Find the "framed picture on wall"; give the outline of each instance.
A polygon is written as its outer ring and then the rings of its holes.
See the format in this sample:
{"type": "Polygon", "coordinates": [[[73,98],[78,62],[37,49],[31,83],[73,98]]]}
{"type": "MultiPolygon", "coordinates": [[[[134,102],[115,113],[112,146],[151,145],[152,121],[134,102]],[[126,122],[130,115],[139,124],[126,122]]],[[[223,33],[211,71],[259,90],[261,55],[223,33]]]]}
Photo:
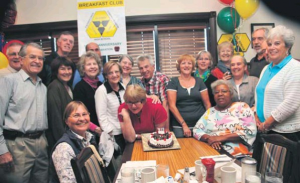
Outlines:
{"type": "MultiPolygon", "coordinates": [[[[268,28],[269,30],[275,27],[275,23],[251,23],[251,37],[252,39],[252,34],[254,31],[255,30],[259,28],[268,28]]],[[[252,40],[251,42],[251,46],[253,49],[252,40]]]]}

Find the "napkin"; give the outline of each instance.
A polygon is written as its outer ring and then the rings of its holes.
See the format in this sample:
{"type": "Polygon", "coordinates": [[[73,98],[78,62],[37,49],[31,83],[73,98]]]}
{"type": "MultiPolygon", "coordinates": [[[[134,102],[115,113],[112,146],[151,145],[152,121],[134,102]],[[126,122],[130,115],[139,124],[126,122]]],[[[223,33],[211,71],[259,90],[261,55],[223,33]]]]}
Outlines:
{"type": "Polygon", "coordinates": [[[150,182],[147,183],[168,183],[168,181],[162,176],[160,177],[154,181],[150,182]]]}
{"type": "Polygon", "coordinates": [[[233,159],[226,155],[217,155],[215,156],[206,156],[200,157],[200,159],[211,158],[216,162],[228,162],[232,160],[233,159]]]}

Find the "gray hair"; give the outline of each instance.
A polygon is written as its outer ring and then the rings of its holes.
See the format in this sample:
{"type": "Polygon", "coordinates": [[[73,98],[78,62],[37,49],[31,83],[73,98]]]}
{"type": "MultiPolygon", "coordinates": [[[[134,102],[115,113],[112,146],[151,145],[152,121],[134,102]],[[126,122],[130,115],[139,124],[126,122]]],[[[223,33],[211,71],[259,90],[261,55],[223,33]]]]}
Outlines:
{"type": "Polygon", "coordinates": [[[208,67],[212,67],[213,63],[213,59],[211,53],[209,51],[203,50],[199,52],[196,57],[196,68],[198,68],[198,64],[197,60],[199,60],[202,54],[207,54],[209,58],[210,62],[210,66],[208,67]]]}
{"type": "Polygon", "coordinates": [[[291,29],[287,29],[285,26],[279,25],[271,29],[267,37],[267,41],[273,39],[275,37],[281,37],[283,39],[286,48],[290,48],[289,49],[288,51],[290,55],[290,52],[295,40],[295,37],[293,31],[291,29]]]}
{"type": "Polygon", "coordinates": [[[9,48],[14,46],[18,46],[22,47],[22,44],[18,42],[14,42],[8,45],[5,55],[6,54],[7,56],[9,52],[9,48]]]}
{"type": "Polygon", "coordinates": [[[118,60],[119,63],[121,63],[121,62],[124,58],[128,58],[132,64],[132,66],[134,66],[134,62],[132,57],[130,55],[124,54],[122,56],[121,54],[118,60]]]}
{"type": "Polygon", "coordinates": [[[269,31],[269,29],[264,27],[260,27],[262,28],[255,29],[252,34],[252,35],[257,31],[261,30],[264,31],[264,38],[266,39],[268,35],[269,31]]]}
{"type": "Polygon", "coordinates": [[[244,57],[240,55],[234,55],[230,60],[230,64],[232,60],[235,56],[236,57],[242,59],[245,66],[246,65],[247,67],[247,62],[245,58],[246,57],[244,57]]]}
{"type": "Polygon", "coordinates": [[[25,57],[27,54],[27,47],[30,46],[38,49],[42,51],[44,57],[44,51],[42,47],[38,44],[33,42],[28,42],[30,43],[25,43],[21,48],[19,52],[19,56],[21,57],[25,57]]]}
{"type": "Polygon", "coordinates": [[[101,68],[102,64],[101,59],[96,53],[92,51],[89,51],[87,52],[81,56],[77,66],[78,68],[79,73],[82,78],[84,75],[84,69],[85,63],[87,59],[95,59],[96,62],[99,68],[98,74],[97,74],[98,76],[101,71],[101,68]]]}
{"type": "Polygon", "coordinates": [[[217,86],[222,85],[226,85],[229,89],[231,95],[233,96],[234,91],[233,87],[229,81],[225,80],[217,80],[211,84],[211,86],[213,93],[214,93],[217,86]]]}
{"type": "Polygon", "coordinates": [[[217,50],[219,55],[220,53],[221,48],[226,47],[230,48],[232,51],[232,55],[234,52],[234,47],[232,43],[228,41],[224,41],[226,42],[223,42],[219,44],[218,43],[217,50]]]}
{"type": "Polygon", "coordinates": [[[137,57],[137,62],[139,63],[141,61],[149,60],[149,61],[151,65],[155,65],[154,61],[151,56],[152,55],[141,55],[137,57]]]}

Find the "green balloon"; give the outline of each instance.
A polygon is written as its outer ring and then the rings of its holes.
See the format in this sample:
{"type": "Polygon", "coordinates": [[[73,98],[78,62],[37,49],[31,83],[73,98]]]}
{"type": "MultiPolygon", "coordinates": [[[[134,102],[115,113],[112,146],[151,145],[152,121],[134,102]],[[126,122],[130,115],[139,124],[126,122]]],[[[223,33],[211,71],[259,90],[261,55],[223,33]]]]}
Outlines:
{"type": "Polygon", "coordinates": [[[239,25],[240,23],[240,17],[235,8],[228,7],[224,7],[219,13],[217,17],[217,21],[218,25],[224,32],[232,34],[239,25]]]}

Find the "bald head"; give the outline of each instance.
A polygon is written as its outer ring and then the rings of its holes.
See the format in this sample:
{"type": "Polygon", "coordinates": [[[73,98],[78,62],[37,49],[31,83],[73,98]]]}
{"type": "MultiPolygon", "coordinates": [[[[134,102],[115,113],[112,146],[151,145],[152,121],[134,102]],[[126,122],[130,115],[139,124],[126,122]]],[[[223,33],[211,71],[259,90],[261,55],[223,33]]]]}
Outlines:
{"type": "Polygon", "coordinates": [[[101,52],[98,44],[93,42],[92,42],[86,45],[86,52],[91,51],[95,52],[101,59],[101,52]]]}

